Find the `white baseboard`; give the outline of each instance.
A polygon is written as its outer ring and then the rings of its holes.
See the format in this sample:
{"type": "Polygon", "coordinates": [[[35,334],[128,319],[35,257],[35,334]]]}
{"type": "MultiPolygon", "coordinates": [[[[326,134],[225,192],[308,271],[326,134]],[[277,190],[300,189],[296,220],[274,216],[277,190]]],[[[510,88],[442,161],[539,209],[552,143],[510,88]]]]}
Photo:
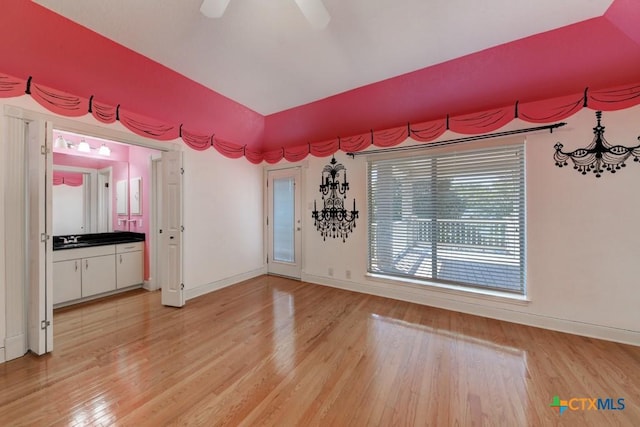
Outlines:
{"type": "Polygon", "coordinates": [[[5,349],[4,347],[0,347],[0,364],[5,362],[6,360],[5,353],[5,349]]]}
{"type": "Polygon", "coordinates": [[[143,283],[142,288],[148,291],[156,291],[154,282],[152,278],[148,279],[150,280],[144,280],[143,283]]]}
{"type": "Polygon", "coordinates": [[[7,338],[5,340],[5,347],[4,356],[6,361],[12,360],[21,357],[25,355],[27,351],[26,348],[26,338],[24,334],[20,334],[13,337],[7,338]]]}
{"type": "Polygon", "coordinates": [[[236,275],[210,283],[202,285],[192,289],[185,289],[185,299],[189,300],[206,294],[243,281],[266,274],[267,273],[266,266],[258,269],[236,275]]]}
{"type": "Polygon", "coordinates": [[[392,289],[377,283],[369,283],[365,284],[306,274],[302,274],[302,280],[311,283],[399,300],[500,320],[567,333],[633,345],[640,346],[640,332],[600,325],[541,315],[486,305],[479,302],[473,303],[459,300],[445,296],[441,297],[426,293],[419,290],[397,286],[392,289]]]}

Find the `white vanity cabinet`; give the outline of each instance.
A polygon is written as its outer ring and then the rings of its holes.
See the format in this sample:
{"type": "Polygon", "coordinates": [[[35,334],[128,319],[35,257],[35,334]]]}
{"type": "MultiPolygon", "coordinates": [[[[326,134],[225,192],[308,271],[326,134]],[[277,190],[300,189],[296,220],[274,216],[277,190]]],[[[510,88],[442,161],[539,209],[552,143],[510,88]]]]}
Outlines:
{"type": "Polygon", "coordinates": [[[116,245],[116,287],[119,289],[143,283],[143,273],[144,261],[143,254],[144,242],[135,242],[116,245]]]}
{"type": "Polygon", "coordinates": [[[53,263],[53,305],[68,301],[82,298],[81,277],[81,259],[74,259],[76,260],[58,261],[53,263]]]}
{"type": "Polygon", "coordinates": [[[115,261],[113,254],[82,259],[82,298],[111,291],[116,289],[115,282],[115,261]]]}
{"type": "Polygon", "coordinates": [[[57,304],[77,299],[88,297],[116,289],[115,284],[116,271],[115,260],[115,245],[100,246],[53,251],[53,294],[54,304],[57,304]]]}
{"type": "Polygon", "coordinates": [[[136,243],[116,244],[59,250],[53,251],[53,301],[54,305],[80,300],[97,295],[108,293],[124,288],[142,284],[144,268],[143,249],[144,242],[134,242],[136,243]]]}

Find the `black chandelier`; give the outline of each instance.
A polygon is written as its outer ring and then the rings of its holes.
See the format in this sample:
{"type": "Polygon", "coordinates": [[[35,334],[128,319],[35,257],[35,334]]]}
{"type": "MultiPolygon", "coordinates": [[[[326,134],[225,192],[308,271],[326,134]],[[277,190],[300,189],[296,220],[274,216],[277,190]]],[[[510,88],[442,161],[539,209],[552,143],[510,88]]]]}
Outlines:
{"type": "Polygon", "coordinates": [[[597,125],[593,129],[595,135],[593,140],[590,145],[585,148],[579,148],[572,152],[562,152],[563,144],[558,142],[555,146],[554,158],[556,166],[563,167],[568,165],[567,160],[571,159],[574,164],[573,168],[585,176],[590,171],[594,173],[597,178],[601,177],[604,170],[614,173],[622,168],[626,166],[625,161],[632,155],[634,162],[638,162],[640,154],[640,145],[632,147],[627,147],[619,145],[612,146],[605,140],[604,135],[605,127],[601,125],[602,111],[596,111],[597,125]]]}
{"type": "Polygon", "coordinates": [[[321,176],[321,183],[319,187],[323,202],[323,207],[321,211],[317,210],[316,202],[314,199],[314,209],[312,213],[314,224],[326,242],[326,237],[338,238],[342,238],[343,243],[356,226],[355,221],[358,216],[358,212],[356,209],[355,197],[353,201],[353,210],[347,211],[344,207],[344,200],[349,189],[349,183],[347,182],[346,169],[341,163],[337,163],[335,157],[332,157],[330,164],[326,165],[323,170],[321,176]],[[342,184],[339,182],[340,174],[341,169],[344,171],[342,184]]]}

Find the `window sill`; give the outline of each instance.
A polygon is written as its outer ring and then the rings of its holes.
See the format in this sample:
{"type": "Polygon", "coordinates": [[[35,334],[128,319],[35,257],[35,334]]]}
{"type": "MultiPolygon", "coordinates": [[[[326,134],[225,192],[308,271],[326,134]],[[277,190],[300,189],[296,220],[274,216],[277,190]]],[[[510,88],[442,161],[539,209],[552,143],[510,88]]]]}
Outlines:
{"type": "Polygon", "coordinates": [[[382,283],[393,284],[399,284],[416,289],[426,289],[433,291],[440,292],[463,297],[471,297],[500,302],[515,304],[524,306],[529,304],[532,301],[525,295],[520,295],[492,290],[479,289],[453,285],[449,285],[425,280],[419,280],[372,273],[366,273],[365,278],[382,283]]]}

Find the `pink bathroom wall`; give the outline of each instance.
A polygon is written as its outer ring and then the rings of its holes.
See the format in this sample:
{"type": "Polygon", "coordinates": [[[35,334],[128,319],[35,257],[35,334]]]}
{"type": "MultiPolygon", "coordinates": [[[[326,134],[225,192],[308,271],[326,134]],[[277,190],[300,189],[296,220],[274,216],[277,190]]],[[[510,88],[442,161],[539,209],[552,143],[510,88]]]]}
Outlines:
{"type": "Polygon", "coordinates": [[[141,215],[130,215],[130,219],[139,221],[130,222],[130,231],[145,233],[146,237],[145,242],[144,260],[145,264],[145,280],[149,279],[150,270],[149,266],[150,254],[149,239],[151,212],[151,160],[153,155],[161,154],[156,150],[135,146],[129,146],[129,175],[130,179],[141,177],[141,215]]]}
{"type": "MultiPolygon", "coordinates": [[[[113,231],[129,231],[128,221],[129,217],[128,215],[117,215],[117,205],[116,182],[123,180],[128,183],[129,177],[129,166],[128,162],[119,162],[112,170],[112,198],[113,214],[112,218],[113,222],[113,231]]],[[[128,195],[124,196],[129,200],[128,199],[128,195]]]]}

